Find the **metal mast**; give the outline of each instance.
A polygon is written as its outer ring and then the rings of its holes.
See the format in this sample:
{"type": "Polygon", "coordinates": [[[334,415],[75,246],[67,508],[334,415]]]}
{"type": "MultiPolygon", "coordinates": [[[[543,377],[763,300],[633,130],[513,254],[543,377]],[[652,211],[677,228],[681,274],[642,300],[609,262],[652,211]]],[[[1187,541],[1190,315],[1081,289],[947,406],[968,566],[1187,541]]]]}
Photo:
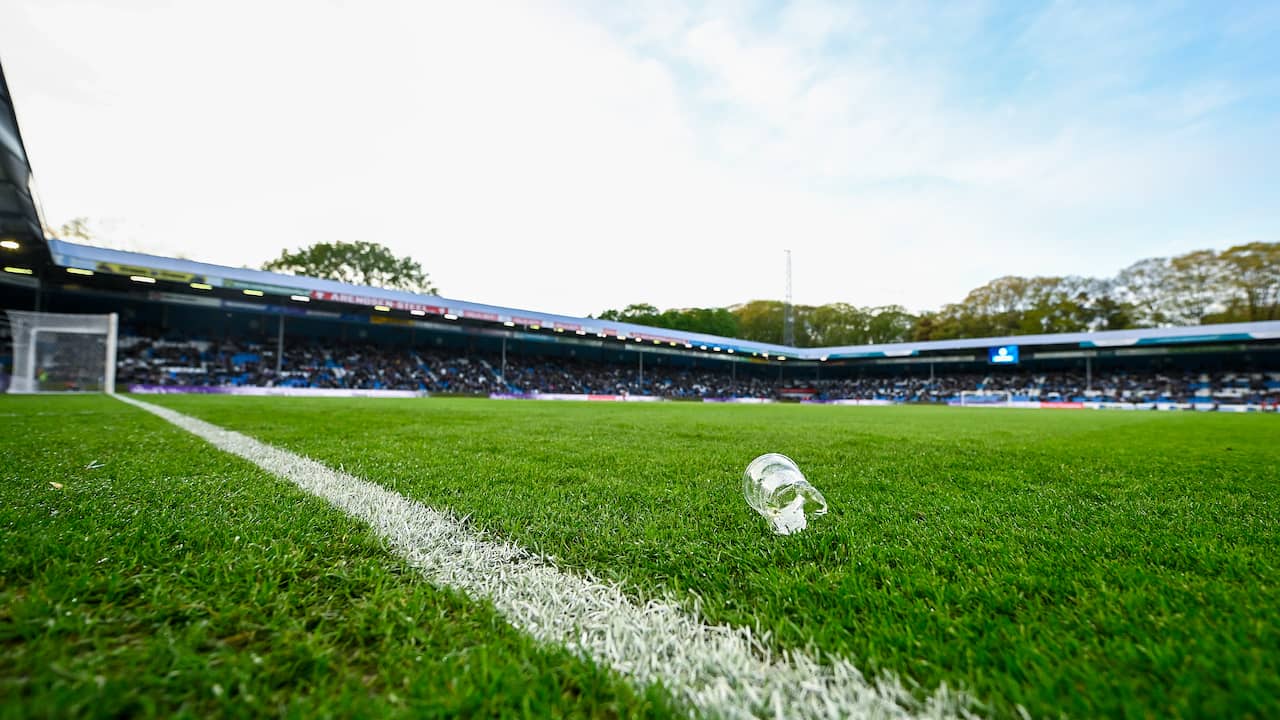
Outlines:
{"type": "Polygon", "coordinates": [[[786,256],[786,285],[784,311],[783,334],[783,344],[789,346],[795,346],[793,309],[792,298],[792,275],[791,250],[788,249],[784,251],[786,256]]]}

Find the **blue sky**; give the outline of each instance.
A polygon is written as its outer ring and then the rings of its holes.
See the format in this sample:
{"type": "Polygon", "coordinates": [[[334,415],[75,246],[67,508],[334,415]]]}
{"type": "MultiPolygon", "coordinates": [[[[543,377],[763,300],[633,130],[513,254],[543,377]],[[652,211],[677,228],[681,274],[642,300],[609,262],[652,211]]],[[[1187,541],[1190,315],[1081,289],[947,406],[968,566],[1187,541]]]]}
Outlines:
{"type": "Polygon", "coordinates": [[[448,296],[577,314],[643,301],[662,306],[720,305],[782,294],[782,249],[794,250],[796,301],[936,308],[997,275],[1110,274],[1141,258],[1280,237],[1280,3],[860,2],[429,3],[373,2],[178,3],[9,0],[0,10],[0,45],[50,221],[88,215],[106,244],[252,266],[288,247],[332,239],[371,239],[420,258],[448,296]]]}

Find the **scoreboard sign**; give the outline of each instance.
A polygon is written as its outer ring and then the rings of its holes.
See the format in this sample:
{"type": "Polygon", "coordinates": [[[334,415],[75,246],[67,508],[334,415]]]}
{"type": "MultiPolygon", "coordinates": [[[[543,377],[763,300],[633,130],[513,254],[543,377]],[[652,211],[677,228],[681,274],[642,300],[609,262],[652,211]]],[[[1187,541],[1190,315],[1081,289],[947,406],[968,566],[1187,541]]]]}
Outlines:
{"type": "Polygon", "coordinates": [[[1017,365],[1019,362],[1019,346],[1015,345],[1009,345],[989,348],[989,353],[988,357],[990,365],[1017,365]]]}

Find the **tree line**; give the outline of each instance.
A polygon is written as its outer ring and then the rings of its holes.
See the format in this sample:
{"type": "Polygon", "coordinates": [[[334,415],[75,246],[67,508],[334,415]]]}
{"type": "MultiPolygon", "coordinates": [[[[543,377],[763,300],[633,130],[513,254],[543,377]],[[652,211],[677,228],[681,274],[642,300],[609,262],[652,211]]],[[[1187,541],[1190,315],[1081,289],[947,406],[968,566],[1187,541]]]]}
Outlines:
{"type": "MultiPolygon", "coordinates": [[[[1254,242],[1219,251],[1199,250],[1176,256],[1140,260],[1109,279],[1074,276],[1030,277],[1004,276],[970,291],[964,299],[935,311],[915,314],[900,306],[860,307],[845,303],[792,307],[796,344],[802,347],[850,345],[976,337],[1102,330],[1280,319],[1280,243],[1254,242]]],[[[754,300],[725,308],[659,309],[647,303],[601,312],[599,318],[781,344],[786,306],[778,300],[754,300]]]]}

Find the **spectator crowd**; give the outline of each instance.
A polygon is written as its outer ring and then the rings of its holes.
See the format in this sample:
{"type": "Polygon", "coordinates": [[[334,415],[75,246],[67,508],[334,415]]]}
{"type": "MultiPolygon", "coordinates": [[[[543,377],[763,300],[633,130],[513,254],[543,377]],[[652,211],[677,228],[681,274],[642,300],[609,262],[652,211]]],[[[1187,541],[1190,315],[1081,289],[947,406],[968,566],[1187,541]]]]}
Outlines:
{"type": "Polygon", "coordinates": [[[470,395],[551,393],[661,396],[676,399],[731,398],[861,399],[919,403],[945,403],[969,394],[1047,401],[1280,403],[1280,372],[1100,372],[1088,377],[1082,372],[1020,372],[1003,369],[986,373],[948,373],[932,377],[879,375],[847,379],[807,379],[767,377],[750,367],[738,372],[673,367],[669,365],[636,366],[547,357],[506,358],[505,373],[499,356],[365,344],[335,345],[289,344],[277,369],[274,347],[210,341],[170,341],[126,336],[119,345],[117,381],[125,385],[220,386],[224,385],[403,390],[470,395]]]}

